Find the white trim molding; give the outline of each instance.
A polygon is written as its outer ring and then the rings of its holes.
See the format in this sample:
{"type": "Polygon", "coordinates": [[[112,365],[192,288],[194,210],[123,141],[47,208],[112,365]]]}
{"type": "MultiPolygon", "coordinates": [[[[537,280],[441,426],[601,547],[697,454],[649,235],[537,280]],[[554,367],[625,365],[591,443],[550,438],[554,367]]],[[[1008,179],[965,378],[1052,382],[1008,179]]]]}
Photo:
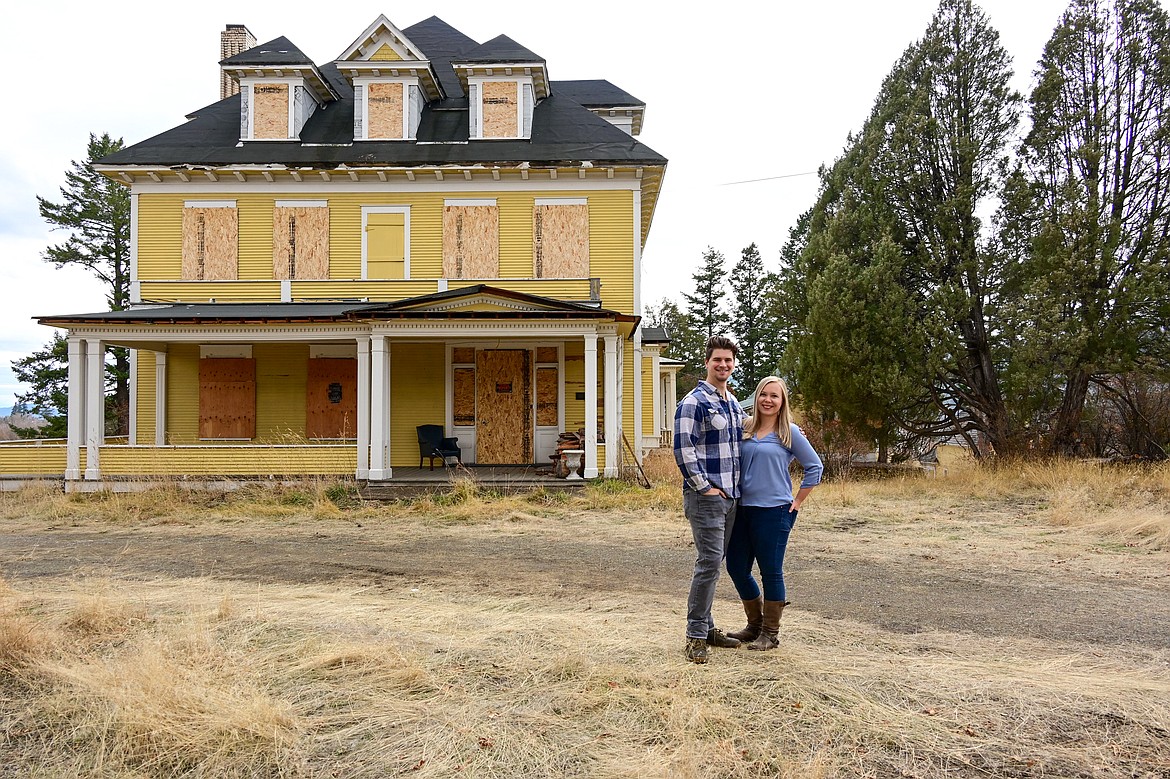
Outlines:
{"type": "Polygon", "coordinates": [[[390,206],[361,206],[361,280],[368,280],[367,235],[367,216],[372,213],[402,213],[404,217],[404,273],[403,280],[410,279],[411,222],[410,218],[411,206],[407,205],[394,205],[390,206]]]}

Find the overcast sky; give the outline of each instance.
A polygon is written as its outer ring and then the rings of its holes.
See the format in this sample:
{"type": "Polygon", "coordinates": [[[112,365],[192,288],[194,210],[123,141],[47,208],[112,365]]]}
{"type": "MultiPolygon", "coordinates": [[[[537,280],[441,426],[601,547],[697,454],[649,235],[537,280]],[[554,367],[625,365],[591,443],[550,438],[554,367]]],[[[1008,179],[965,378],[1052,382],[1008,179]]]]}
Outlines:
{"type": "MultiPolygon", "coordinates": [[[[35,315],[104,310],[104,290],[81,270],[56,270],[39,258],[44,247],[61,238],[49,232],[37,213],[35,195],[56,198],[70,160],[83,158],[89,132],[107,132],[132,144],[182,123],[185,114],[218,99],[219,33],[227,23],[245,23],[261,43],[283,34],[320,65],[335,59],[381,12],[402,29],[434,14],[480,43],[503,33],[545,58],[552,80],[605,78],[648,104],[641,140],[670,161],[644,255],[643,303],[650,305],[665,297],[678,298],[708,245],[726,254],[729,268],[746,245],[755,242],[772,270],[791,224],[815,199],[818,165],[831,163],[868,114],[881,81],[904,49],[923,34],[937,5],[936,0],[777,0],[701,7],[707,12],[697,16],[658,3],[600,0],[584,3],[488,3],[453,0],[400,4],[263,2],[207,0],[184,7],[124,2],[112,4],[46,1],[15,4],[6,12],[0,42],[11,71],[0,136],[0,167],[7,177],[0,196],[0,408],[9,406],[18,390],[9,363],[44,345],[52,331],[30,320],[35,315]]],[[[1066,0],[986,0],[981,3],[1014,60],[1017,88],[1026,95],[1039,54],[1067,4],[1066,0]]]]}

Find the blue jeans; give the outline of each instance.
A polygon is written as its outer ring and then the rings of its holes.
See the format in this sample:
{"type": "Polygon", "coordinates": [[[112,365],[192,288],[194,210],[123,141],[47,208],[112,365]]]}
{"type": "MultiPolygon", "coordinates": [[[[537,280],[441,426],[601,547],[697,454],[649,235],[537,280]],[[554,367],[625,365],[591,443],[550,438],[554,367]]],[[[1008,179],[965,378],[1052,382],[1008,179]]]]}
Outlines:
{"type": "Polygon", "coordinates": [[[714,626],[711,613],[721,566],[727,551],[727,544],[734,526],[736,513],[736,501],[718,495],[706,496],[686,489],[684,493],[684,513],[690,523],[695,544],[696,560],[689,593],[686,634],[688,638],[706,638],[714,626]]]}
{"type": "Polygon", "coordinates": [[[790,503],[772,507],[739,506],[727,553],[726,564],[727,570],[742,600],[753,600],[760,596],[760,589],[752,575],[753,562],[758,562],[762,581],[764,598],[769,601],[785,601],[786,595],[783,573],[783,561],[789,537],[798,513],[790,510],[790,503]]]}

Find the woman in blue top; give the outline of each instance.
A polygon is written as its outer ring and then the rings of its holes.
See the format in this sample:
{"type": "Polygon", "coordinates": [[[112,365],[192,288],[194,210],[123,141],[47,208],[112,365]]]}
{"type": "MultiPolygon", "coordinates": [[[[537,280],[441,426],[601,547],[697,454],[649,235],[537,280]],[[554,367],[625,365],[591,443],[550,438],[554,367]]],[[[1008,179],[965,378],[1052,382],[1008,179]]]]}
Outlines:
{"type": "Polygon", "coordinates": [[[727,635],[748,644],[747,649],[766,650],[777,648],[779,624],[783,609],[787,605],[782,566],[787,543],[801,504],[820,480],[823,468],[821,460],[799,428],[792,422],[787,385],[777,376],[768,376],[759,383],[754,398],[753,415],[744,422],[744,438],[740,447],[741,468],[740,499],[726,557],[726,568],[743,602],[748,624],[744,629],[727,635]],[[789,466],[795,458],[803,467],[803,478],[797,494],[793,497],[789,466]],[[763,586],[763,595],[752,575],[753,562],[758,562],[763,586]]]}

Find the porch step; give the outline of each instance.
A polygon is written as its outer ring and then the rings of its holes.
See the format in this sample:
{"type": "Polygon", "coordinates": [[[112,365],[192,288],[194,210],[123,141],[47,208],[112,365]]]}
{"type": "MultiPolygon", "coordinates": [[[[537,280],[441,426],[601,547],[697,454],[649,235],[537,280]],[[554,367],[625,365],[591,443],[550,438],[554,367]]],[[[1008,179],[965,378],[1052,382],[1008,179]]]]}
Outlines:
{"type": "Polygon", "coordinates": [[[359,493],[362,498],[372,500],[391,500],[423,494],[451,492],[460,481],[468,481],[481,489],[507,494],[527,493],[539,489],[561,492],[574,492],[584,489],[589,482],[582,480],[570,480],[553,477],[547,468],[538,471],[533,468],[486,466],[472,467],[465,469],[439,469],[433,472],[426,469],[406,468],[395,468],[392,479],[359,482],[359,493]]]}

